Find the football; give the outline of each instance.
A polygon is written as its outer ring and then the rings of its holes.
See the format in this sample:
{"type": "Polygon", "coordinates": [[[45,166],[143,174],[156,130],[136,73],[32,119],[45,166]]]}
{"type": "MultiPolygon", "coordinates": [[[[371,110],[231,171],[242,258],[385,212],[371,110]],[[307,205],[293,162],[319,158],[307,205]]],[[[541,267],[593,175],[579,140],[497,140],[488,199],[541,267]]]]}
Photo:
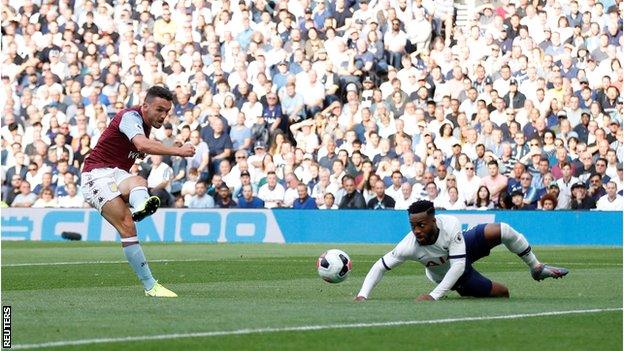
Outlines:
{"type": "Polygon", "coordinates": [[[352,268],[352,263],[350,258],[344,251],[336,249],[332,249],[321,254],[317,261],[317,267],[318,273],[322,279],[330,283],[338,283],[344,281],[347,277],[352,268]]]}

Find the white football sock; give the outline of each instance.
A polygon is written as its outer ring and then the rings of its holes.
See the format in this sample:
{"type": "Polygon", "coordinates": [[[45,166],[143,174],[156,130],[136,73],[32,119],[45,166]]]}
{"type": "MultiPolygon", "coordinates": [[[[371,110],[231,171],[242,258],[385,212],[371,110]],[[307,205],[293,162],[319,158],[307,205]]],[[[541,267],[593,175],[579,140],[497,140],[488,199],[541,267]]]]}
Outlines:
{"type": "Polygon", "coordinates": [[[144,286],[145,291],[152,289],[156,282],[152,275],[146,259],[136,236],[128,238],[121,238],[124,253],[131,267],[144,286]]]}
{"type": "Polygon", "coordinates": [[[522,234],[518,232],[506,223],[500,223],[501,233],[501,241],[508,249],[510,251],[516,254],[531,268],[537,267],[540,263],[536,257],[532,252],[531,247],[526,239],[522,234]]]}
{"type": "Polygon", "coordinates": [[[149,196],[149,194],[147,188],[142,186],[141,186],[133,188],[130,192],[129,197],[129,203],[135,210],[146,201],[149,196]]]}

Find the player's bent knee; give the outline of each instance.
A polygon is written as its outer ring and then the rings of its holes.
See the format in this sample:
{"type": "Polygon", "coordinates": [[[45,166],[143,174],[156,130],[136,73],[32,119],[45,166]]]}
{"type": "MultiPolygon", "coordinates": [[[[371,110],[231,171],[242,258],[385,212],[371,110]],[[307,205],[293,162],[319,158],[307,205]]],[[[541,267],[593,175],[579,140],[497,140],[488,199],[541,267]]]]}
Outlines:
{"type": "Polygon", "coordinates": [[[143,187],[147,188],[147,181],[145,178],[138,176],[132,176],[122,181],[118,186],[120,192],[123,198],[127,201],[127,197],[130,192],[135,188],[139,187],[143,187]]]}
{"type": "Polygon", "coordinates": [[[493,282],[491,291],[490,296],[491,297],[504,298],[509,298],[510,294],[509,289],[505,286],[499,283],[493,282]]]}
{"type": "Polygon", "coordinates": [[[139,176],[135,176],[131,178],[130,177],[130,181],[131,187],[135,187],[140,186],[147,187],[147,180],[144,178],[139,176]]]}
{"type": "Polygon", "coordinates": [[[492,223],[486,225],[484,229],[484,236],[490,247],[491,248],[495,247],[501,243],[501,229],[503,225],[507,225],[504,223],[492,223]]]}

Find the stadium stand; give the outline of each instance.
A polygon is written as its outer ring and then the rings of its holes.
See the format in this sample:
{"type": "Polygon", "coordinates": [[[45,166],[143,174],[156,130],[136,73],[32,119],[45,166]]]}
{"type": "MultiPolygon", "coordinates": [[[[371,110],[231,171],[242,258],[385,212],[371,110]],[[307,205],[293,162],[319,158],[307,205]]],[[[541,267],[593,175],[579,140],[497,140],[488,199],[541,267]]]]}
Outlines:
{"type": "MultiPolygon", "coordinates": [[[[110,120],[122,109],[141,103],[146,88],[160,83],[174,92],[175,102],[166,124],[150,136],[168,144],[193,142],[199,153],[191,158],[168,157],[138,161],[131,170],[148,178],[150,190],[173,208],[197,203],[197,187],[214,197],[226,184],[233,200],[240,204],[246,184],[252,187],[246,198],[270,207],[291,207],[298,201],[297,184],[303,181],[318,207],[335,209],[347,192],[341,179],[349,174],[367,203],[376,196],[374,186],[380,179],[399,208],[424,197],[445,209],[542,209],[543,204],[560,209],[622,208],[624,144],[622,133],[624,64],[623,3],[611,0],[505,0],[497,2],[438,0],[293,0],[289,1],[123,0],[2,1],[1,173],[3,206],[80,207],[80,168],[110,120]]],[[[212,207],[224,201],[204,201],[212,207]]]]}

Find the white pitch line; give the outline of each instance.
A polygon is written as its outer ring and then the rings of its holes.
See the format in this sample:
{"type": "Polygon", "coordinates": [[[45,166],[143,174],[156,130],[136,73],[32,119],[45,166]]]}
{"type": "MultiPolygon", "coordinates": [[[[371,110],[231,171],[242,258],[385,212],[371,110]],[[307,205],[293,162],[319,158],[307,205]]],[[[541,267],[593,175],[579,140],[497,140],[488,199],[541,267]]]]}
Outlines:
{"type": "Polygon", "coordinates": [[[99,344],[142,341],[163,340],[186,338],[207,337],[271,333],[286,332],[297,332],[314,331],[332,329],[346,329],[380,327],[388,327],[412,325],[452,323],[461,322],[517,319],[534,317],[553,316],[594,313],[617,311],[621,311],[623,308],[602,308],[600,309],[591,309],[577,310],[557,311],[534,313],[493,316],[471,317],[437,319],[429,320],[418,320],[396,321],[362,323],[314,325],[291,327],[244,328],[246,329],[187,333],[179,333],[137,336],[132,336],[116,338],[104,338],[73,340],[50,342],[35,344],[31,344],[13,345],[12,348],[17,350],[28,349],[34,349],[50,347],[78,346],[83,345],[99,344]]]}
{"type": "MultiPolygon", "coordinates": [[[[116,261],[78,261],[56,262],[15,263],[13,264],[2,264],[1,267],[19,267],[42,266],[52,266],[75,265],[106,264],[123,264],[128,262],[124,260],[118,260],[116,261]]],[[[623,265],[620,263],[589,263],[591,264],[576,262],[557,262],[558,265],[569,266],[602,266],[619,267],[623,265]]],[[[148,263],[190,262],[214,261],[210,259],[159,259],[155,260],[148,260],[148,263]]],[[[235,258],[235,260],[240,261],[263,260],[283,261],[288,259],[286,258],[274,258],[270,259],[259,257],[254,258],[235,258]]],[[[484,261],[484,263],[491,264],[497,264],[516,265],[520,262],[510,262],[484,261]]],[[[290,262],[315,262],[315,260],[288,260],[290,262]]],[[[357,261],[361,263],[372,263],[377,261],[359,260],[357,261]]]]}
{"type": "MultiPolygon", "coordinates": [[[[101,264],[120,264],[129,262],[124,260],[119,260],[117,261],[79,261],[57,262],[26,263],[4,264],[3,263],[2,267],[18,267],[41,266],[50,266],[73,265],[78,265],[101,264]]],[[[189,262],[208,261],[205,259],[159,259],[155,260],[148,260],[148,262],[162,263],[175,262],[189,262]]]]}

